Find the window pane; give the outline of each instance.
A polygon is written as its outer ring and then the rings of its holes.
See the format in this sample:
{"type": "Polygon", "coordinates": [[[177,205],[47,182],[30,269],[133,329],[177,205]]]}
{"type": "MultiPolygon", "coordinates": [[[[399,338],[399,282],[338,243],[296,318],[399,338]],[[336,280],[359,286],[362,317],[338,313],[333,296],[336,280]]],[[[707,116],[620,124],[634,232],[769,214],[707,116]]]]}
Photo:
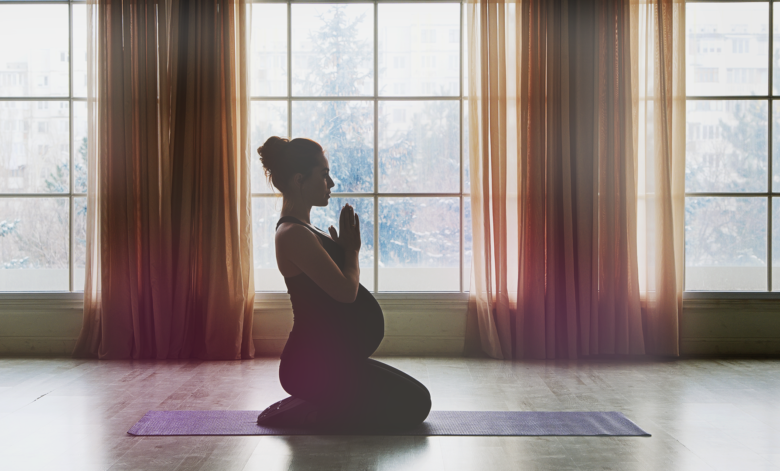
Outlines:
{"type": "Polygon", "coordinates": [[[718,101],[691,100],[687,104],[686,183],[686,190],[690,192],[760,192],[767,190],[767,144],[768,127],[767,104],[764,100],[718,101]]]}
{"type": "Polygon", "coordinates": [[[780,93],[780,67],[780,8],[778,8],[780,4],[776,3],[775,2],[773,10],[774,14],[773,31],[773,57],[772,61],[773,73],[773,94],[780,93]]]}
{"type": "Polygon", "coordinates": [[[686,10],[686,68],[687,95],[692,96],[737,95],[766,95],[768,82],[767,68],[768,54],[768,2],[747,3],[688,3],[686,10]]]}
{"type": "Polygon", "coordinates": [[[326,232],[331,224],[338,232],[339,226],[339,217],[342,206],[348,203],[353,206],[360,219],[361,233],[361,246],[359,258],[360,272],[360,283],[370,290],[374,291],[374,273],[373,269],[374,251],[374,226],[373,222],[374,216],[374,203],[373,198],[332,198],[327,207],[312,207],[311,218],[312,224],[326,232]]]}
{"type": "Polygon", "coordinates": [[[274,189],[267,181],[257,150],[270,136],[288,137],[287,125],[288,121],[288,106],[286,101],[252,101],[251,110],[251,132],[252,152],[251,177],[252,193],[274,193],[274,189]]]}
{"type": "Polygon", "coordinates": [[[373,103],[361,101],[302,101],[293,103],[293,115],[292,130],[294,137],[305,137],[315,140],[322,145],[329,160],[330,173],[335,185],[332,192],[373,192],[373,103]]]}
{"type": "Polygon", "coordinates": [[[287,96],[287,4],[271,4],[253,3],[252,8],[251,69],[251,95],[256,96],[287,96]]]}
{"type": "Polygon", "coordinates": [[[15,193],[49,193],[69,191],[69,125],[68,121],[69,105],[67,101],[0,101],[0,192],[15,193]]]}
{"type": "Polygon", "coordinates": [[[708,198],[688,197],[686,201],[685,224],[685,290],[740,291],[767,290],[766,251],[767,204],[765,198],[708,198]]]}
{"type": "Polygon", "coordinates": [[[69,57],[68,44],[69,44],[68,5],[0,5],[0,96],[68,96],[69,57]]]}
{"type": "Polygon", "coordinates": [[[378,8],[379,32],[379,94],[383,96],[455,96],[459,94],[460,14],[460,5],[456,3],[448,4],[405,4],[380,4],[378,8]]]}
{"type": "Polygon", "coordinates": [[[772,291],[780,291],[780,198],[773,198],[772,205],[772,286],[772,291]]]}
{"type": "Polygon", "coordinates": [[[379,291],[459,291],[460,214],[459,198],[379,198],[379,223],[380,257],[379,264],[379,291]]]}
{"type": "Polygon", "coordinates": [[[85,282],[86,250],[86,232],[87,210],[87,199],[83,198],[74,198],[74,211],[73,256],[73,287],[74,291],[83,291],[85,282]]]}
{"type": "Polygon", "coordinates": [[[379,140],[380,192],[460,192],[459,152],[459,103],[455,101],[388,101],[380,103],[379,116],[379,140]]]}
{"type": "Polygon", "coordinates": [[[292,4],[292,93],[298,96],[364,96],[373,94],[373,4],[334,4],[326,5],[304,4],[292,4]]]}
{"type": "Polygon", "coordinates": [[[80,5],[73,5],[73,73],[72,81],[73,85],[73,95],[76,97],[87,97],[87,14],[86,5],[82,4],[80,5]]]}
{"type": "Polygon", "coordinates": [[[472,255],[472,225],[471,202],[470,197],[467,196],[463,198],[464,213],[463,224],[463,246],[463,291],[467,293],[470,289],[472,255]]]}
{"type": "Polygon", "coordinates": [[[470,183],[470,170],[469,141],[469,125],[468,106],[468,102],[464,99],[462,110],[463,116],[461,132],[462,132],[462,147],[463,179],[463,193],[470,193],[471,188],[470,183]]]}
{"type": "Polygon", "coordinates": [[[274,239],[276,224],[280,217],[282,202],[281,198],[275,197],[254,197],[253,202],[253,251],[255,275],[255,285],[256,291],[287,291],[284,279],[279,271],[276,263],[274,239]]]}
{"type": "Polygon", "coordinates": [[[87,193],[88,153],[87,128],[87,106],[86,102],[80,101],[73,101],[73,120],[72,124],[73,130],[73,144],[74,180],[74,191],[77,193],[87,193]]]}
{"type": "MultiPolygon", "coordinates": [[[[773,102],[773,140],[772,144],[773,164],[773,191],[776,192],[780,191],[780,102],[773,102]]],[[[780,69],[778,69],[779,75],[780,73],[780,69]]]]}
{"type": "Polygon", "coordinates": [[[68,263],[68,235],[69,219],[68,198],[0,198],[0,291],[65,291],[69,290],[68,263]]]}

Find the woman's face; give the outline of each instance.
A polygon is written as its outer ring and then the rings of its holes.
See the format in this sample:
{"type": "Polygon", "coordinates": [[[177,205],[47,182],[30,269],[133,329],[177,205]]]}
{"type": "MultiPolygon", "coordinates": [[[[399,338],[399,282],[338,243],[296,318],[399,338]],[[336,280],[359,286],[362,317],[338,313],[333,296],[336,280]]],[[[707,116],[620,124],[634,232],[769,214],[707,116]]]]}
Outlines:
{"type": "Polygon", "coordinates": [[[335,185],[329,174],[329,163],[326,157],[321,154],[318,158],[317,163],[313,168],[309,177],[302,181],[301,186],[301,193],[305,202],[312,204],[312,206],[327,206],[330,198],[330,189],[335,185]]]}

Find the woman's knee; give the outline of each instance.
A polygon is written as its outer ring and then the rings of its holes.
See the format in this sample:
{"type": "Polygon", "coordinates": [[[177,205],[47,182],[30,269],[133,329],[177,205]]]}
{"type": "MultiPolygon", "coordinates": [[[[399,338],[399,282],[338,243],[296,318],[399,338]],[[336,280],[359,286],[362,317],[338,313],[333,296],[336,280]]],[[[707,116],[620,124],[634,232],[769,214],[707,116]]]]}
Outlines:
{"type": "Polygon", "coordinates": [[[424,386],[411,388],[404,395],[400,402],[397,412],[399,417],[403,417],[405,423],[409,426],[417,425],[423,422],[427,417],[431,409],[432,403],[429,391],[424,386]]]}
{"type": "Polygon", "coordinates": [[[430,393],[427,388],[423,386],[421,391],[419,391],[415,410],[417,414],[417,419],[419,419],[419,423],[423,422],[428,416],[432,406],[432,402],[430,393]]]}

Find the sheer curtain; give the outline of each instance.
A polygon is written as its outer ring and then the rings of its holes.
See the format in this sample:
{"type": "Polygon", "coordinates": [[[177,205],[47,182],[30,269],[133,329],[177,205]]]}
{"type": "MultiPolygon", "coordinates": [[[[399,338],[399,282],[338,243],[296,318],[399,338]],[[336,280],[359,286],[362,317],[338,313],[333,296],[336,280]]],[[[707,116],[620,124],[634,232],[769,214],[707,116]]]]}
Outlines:
{"type": "Polygon", "coordinates": [[[637,169],[635,155],[635,99],[632,93],[631,6],[628,0],[528,0],[521,1],[471,0],[467,5],[469,145],[473,235],[473,272],[469,309],[483,350],[495,358],[575,358],[589,354],[645,354],[645,329],[642,317],[637,249],[637,169]]]}
{"type": "Polygon", "coordinates": [[[187,2],[159,0],[120,2],[88,0],[88,73],[89,165],[86,278],[83,327],[74,355],[104,358],[174,358],[233,359],[250,358],[255,354],[251,336],[254,295],[250,198],[247,71],[248,43],[246,0],[187,2]]]}
{"type": "Polygon", "coordinates": [[[679,355],[679,317],[682,312],[682,303],[684,272],[684,218],[686,103],[685,76],[685,0],[631,0],[631,42],[633,97],[634,141],[636,145],[635,155],[638,169],[638,215],[637,222],[639,277],[645,328],[646,345],[648,353],[664,355],[679,355]]]}

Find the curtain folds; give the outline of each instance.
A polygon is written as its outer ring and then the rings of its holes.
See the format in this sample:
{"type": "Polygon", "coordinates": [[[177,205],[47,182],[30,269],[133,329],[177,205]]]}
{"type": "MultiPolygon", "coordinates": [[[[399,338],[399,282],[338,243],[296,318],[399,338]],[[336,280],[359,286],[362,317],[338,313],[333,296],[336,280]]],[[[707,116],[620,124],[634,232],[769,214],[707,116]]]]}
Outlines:
{"type": "Polygon", "coordinates": [[[89,169],[87,229],[87,262],[83,329],[73,355],[106,358],[175,358],[232,359],[251,358],[254,354],[251,332],[254,297],[252,254],[247,68],[244,58],[249,57],[246,0],[219,0],[212,2],[187,2],[159,0],[120,2],[90,0],[88,4],[88,69],[89,169]]]}
{"type": "Polygon", "coordinates": [[[638,170],[638,215],[637,219],[639,275],[645,326],[647,352],[662,355],[679,355],[679,317],[682,312],[682,301],[684,274],[684,220],[686,103],[685,76],[685,0],[631,0],[631,28],[633,107],[635,154],[638,170]]]}
{"type": "MultiPolygon", "coordinates": [[[[631,42],[636,9],[628,0],[526,0],[520,1],[472,0],[467,4],[469,148],[473,241],[473,259],[470,313],[478,329],[481,348],[495,358],[566,358],[602,354],[644,354],[647,340],[655,353],[676,354],[676,350],[656,350],[656,345],[677,345],[677,332],[665,328],[676,323],[678,311],[661,302],[649,303],[646,278],[641,276],[637,252],[643,250],[645,228],[637,220],[645,186],[637,183],[649,178],[637,154],[637,123],[641,123],[636,90],[635,43],[631,42]]],[[[682,226],[664,218],[663,241],[671,241],[681,234],[682,226]]],[[[676,251],[659,253],[657,263],[675,267],[676,251]]],[[[679,148],[670,149],[666,156],[682,159],[679,148]]],[[[666,174],[681,177],[676,166],[666,174]]],[[[682,291],[673,288],[672,299],[682,291]]],[[[660,277],[668,284],[666,271],[660,277]]]]}

